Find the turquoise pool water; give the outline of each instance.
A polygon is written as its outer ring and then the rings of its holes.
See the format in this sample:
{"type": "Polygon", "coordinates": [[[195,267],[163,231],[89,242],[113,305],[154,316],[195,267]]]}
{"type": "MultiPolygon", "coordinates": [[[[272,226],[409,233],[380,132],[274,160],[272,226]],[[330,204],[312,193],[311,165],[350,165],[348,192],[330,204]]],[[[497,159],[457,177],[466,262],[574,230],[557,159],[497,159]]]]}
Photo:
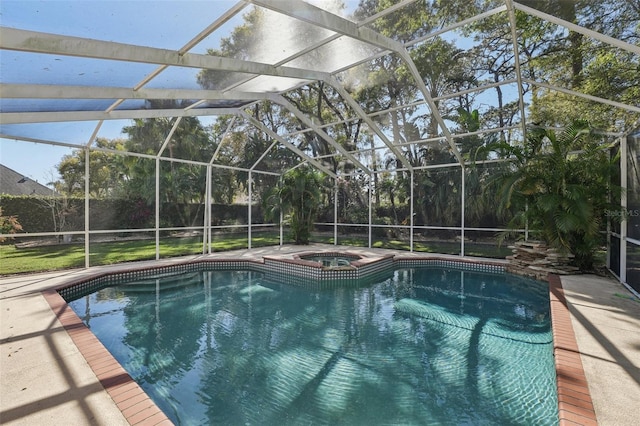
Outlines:
{"type": "Polygon", "coordinates": [[[262,273],[251,271],[202,271],[137,280],[103,289],[69,302],[70,306],[123,366],[176,425],[557,425],[557,401],[549,316],[548,285],[516,276],[427,267],[391,270],[387,278],[365,286],[351,286],[309,289],[266,281],[262,273]]]}
{"type": "Polygon", "coordinates": [[[329,255],[331,256],[323,255],[312,255],[308,256],[301,256],[300,259],[308,260],[320,263],[323,267],[334,267],[345,266],[350,265],[352,261],[359,259],[359,257],[342,255],[329,255]]]}

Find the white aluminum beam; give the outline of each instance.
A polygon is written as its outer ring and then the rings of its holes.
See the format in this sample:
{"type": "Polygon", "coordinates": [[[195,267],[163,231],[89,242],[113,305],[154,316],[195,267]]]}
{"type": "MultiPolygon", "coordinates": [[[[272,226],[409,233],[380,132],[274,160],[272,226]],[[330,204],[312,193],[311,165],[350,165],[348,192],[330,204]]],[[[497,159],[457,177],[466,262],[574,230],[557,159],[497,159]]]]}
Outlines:
{"type": "Polygon", "coordinates": [[[209,162],[209,164],[213,164],[217,158],[224,143],[225,138],[231,131],[233,125],[237,119],[237,116],[233,116],[230,121],[228,125],[220,139],[220,141],[218,145],[209,162]]]}
{"type": "Polygon", "coordinates": [[[336,174],[314,159],[306,154],[293,144],[283,138],[246,112],[242,111],[239,113],[256,127],[274,139],[278,141],[293,152],[300,156],[304,160],[312,164],[317,168],[326,174],[334,178],[338,178],[336,174]]]}
{"type": "Polygon", "coordinates": [[[294,114],[294,116],[300,120],[309,127],[319,136],[326,141],[339,152],[361,169],[364,171],[369,172],[369,168],[362,163],[349,153],[346,149],[327,134],[321,127],[317,125],[310,119],[295,107],[294,105],[281,95],[277,95],[272,97],[273,102],[281,105],[294,114]]]}
{"type": "Polygon", "coordinates": [[[237,114],[239,110],[232,108],[222,108],[218,109],[199,109],[195,110],[173,109],[141,110],[118,110],[109,112],[99,111],[75,111],[41,112],[32,112],[0,113],[0,121],[4,124],[19,124],[32,123],[55,122],[67,122],[86,121],[136,119],[167,117],[176,117],[185,116],[189,117],[227,115],[237,114]]]}
{"type": "Polygon", "coordinates": [[[181,53],[178,51],[77,37],[16,29],[5,27],[0,27],[0,49],[49,54],[131,62],[217,70],[266,75],[299,79],[320,80],[327,77],[327,73],[307,69],[282,66],[278,67],[267,64],[204,54],[181,53]]]}
{"type": "Polygon", "coordinates": [[[521,116],[521,123],[523,135],[523,139],[526,140],[526,127],[524,97],[524,92],[521,71],[519,53],[518,39],[515,12],[512,0],[505,0],[508,11],[509,22],[511,31],[512,45],[514,52],[514,56],[515,68],[519,98],[519,108],[521,116]]]}
{"type": "Polygon", "coordinates": [[[507,10],[505,5],[503,5],[498,7],[464,20],[440,29],[424,36],[414,39],[404,45],[407,46],[411,46],[419,43],[428,39],[434,38],[442,34],[456,29],[464,26],[493,15],[504,12],[506,10],[507,10]]]}
{"type": "Polygon", "coordinates": [[[87,147],[90,147],[93,143],[97,137],[97,135],[104,122],[105,121],[100,120],[94,129],[89,139],[86,144],[87,147]]]}
{"type": "Polygon", "coordinates": [[[256,168],[268,154],[270,150],[274,148],[278,142],[277,140],[274,140],[271,144],[262,154],[250,168],[250,171],[252,171],[256,169],[256,168]]]}
{"type": "Polygon", "coordinates": [[[161,157],[164,152],[164,151],[170,142],[182,119],[182,117],[177,117],[164,141],[157,154],[158,157],[161,157]]]}
{"type": "Polygon", "coordinates": [[[519,79],[507,79],[496,82],[488,83],[475,87],[459,91],[454,93],[450,93],[435,97],[431,98],[435,101],[443,100],[458,97],[462,95],[477,92],[479,93],[492,88],[509,84],[519,83],[519,79]]]}
{"type": "Polygon", "coordinates": [[[599,103],[610,105],[615,107],[633,112],[640,113],[640,107],[637,107],[606,99],[582,93],[572,90],[560,87],[546,83],[536,81],[528,79],[523,79],[523,81],[536,86],[541,87],[579,97],[599,103]]]}
{"type": "Polygon", "coordinates": [[[123,87],[88,86],[58,85],[18,84],[0,83],[0,93],[2,98],[25,99],[168,99],[179,100],[188,99],[211,100],[228,100],[249,101],[269,99],[269,94],[260,92],[221,91],[215,90],[173,89],[141,89],[137,90],[123,87]]]}
{"type": "Polygon", "coordinates": [[[601,41],[610,45],[630,52],[636,54],[640,54],[640,46],[634,45],[623,41],[600,33],[567,21],[516,2],[513,3],[514,8],[524,12],[568,29],[575,32],[580,33],[594,39],[601,41]]]}

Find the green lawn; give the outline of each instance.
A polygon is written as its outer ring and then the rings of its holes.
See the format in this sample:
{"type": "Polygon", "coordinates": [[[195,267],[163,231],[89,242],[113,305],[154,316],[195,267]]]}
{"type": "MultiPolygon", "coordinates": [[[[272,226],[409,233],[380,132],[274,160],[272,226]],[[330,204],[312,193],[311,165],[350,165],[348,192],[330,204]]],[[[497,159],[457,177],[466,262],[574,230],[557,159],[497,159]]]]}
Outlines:
{"type": "MultiPolygon", "coordinates": [[[[0,245],[0,275],[58,270],[84,267],[85,260],[84,244],[80,243],[69,244],[49,245],[24,248],[17,248],[13,245],[0,245]]],[[[129,240],[123,241],[91,243],[89,257],[91,266],[112,264],[125,262],[155,259],[155,240],[129,240]]],[[[202,253],[202,241],[200,237],[184,237],[182,238],[163,238],[160,242],[160,257],[165,258],[196,254],[202,253]]],[[[222,238],[212,242],[212,251],[225,251],[246,248],[248,239],[245,233],[243,236],[226,235],[222,238]]],[[[280,244],[276,234],[252,237],[252,247],[280,244]]]]}
{"type": "MultiPolygon", "coordinates": [[[[84,243],[75,243],[19,248],[9,244],[0,245],[0,275],[59,270],[84,267],[84,243]]],[[[155,240],[128,240],[108,242],[92,243],[90,247],[90,265],[93,266],[135,261],[155,259],[155,240]]],[[[201,237],[166,237],[160,240],[160,257],[165,258],[203,253],[201,237]]],[[[215,237],[212,243],[212,250],[216,252],[247,248],[248,243],[247,234],[224,234],[215,237]]],[[[459,254],[460,244],[455,242],[428,242],[414,241],[414,251],[430,253],[459,254]]],[[[511,253],[508,248],[469,243],[465,245],[467,255],[498,258],[503,258],[511,253]]],[[[264,232],[252,235],[252,247],[279,245],[279,237],[277,233],[264,232]]],[[[402,250],[409,250],[408,242],[395,240],[375,241],[374,247],[402,250]]],[[[367,237],[339,237],[339,244],[361,247],[367,247],[367,237]]],[[[326,235],[314,235],[311,242],[333,244],[333,237],[326,235]]]]}
{"type": "MultiPolygon", "coordinates": [[[[504,259],[507,256],[513,253],[506,245],[499,247],[497,245],[465,242],[465,255],[472,256],[504,259]]],[[[460,242],[436,241],[426,241],[414,240],[414,251],[428,253],[452,254],[457,255],[460,253],[460,242]]],[[[378,248],[409,251],[409,242],[401,240],[385,239],[372,242],[372,247],[378,248]]],[[[345,237],[343,236],[339,238],[339,245],[359,247],[366,247],[369,240],[365,237],[353,236],[345,237]]],[[[322,238],[314,237],[312,242],[325,243],[334,243],[332,238],[324,240],[322,238]]]]}

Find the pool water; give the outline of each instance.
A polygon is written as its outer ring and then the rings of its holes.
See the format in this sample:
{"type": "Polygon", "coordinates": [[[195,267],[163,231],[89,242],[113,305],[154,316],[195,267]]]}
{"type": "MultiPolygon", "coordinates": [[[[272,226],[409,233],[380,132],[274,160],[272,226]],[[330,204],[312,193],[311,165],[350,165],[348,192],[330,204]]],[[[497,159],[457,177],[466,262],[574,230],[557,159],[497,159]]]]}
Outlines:
{"type": "Polygon", "coordinates": [[[324,267],[334,267],[347,266],[351,264],[352,260],[355,260],[359,258],[352,258],[345,256],[337,256],[317,255],[312,256],[302,257],[300,259],[308,260],[320,263],[324,267]]]}
{"type": "Polygon", "coordinates": [[[200,271],[171,276],[144,279],[104,289],[70,302],[70,306],[171,420],[178,425],[556,425],[558,420],[555,377],[547,284],[510,275],[425,267],[390,271],[387,279],[370,285],[307,289],[266,281],[262,273],[250,271],[200,271]]]}

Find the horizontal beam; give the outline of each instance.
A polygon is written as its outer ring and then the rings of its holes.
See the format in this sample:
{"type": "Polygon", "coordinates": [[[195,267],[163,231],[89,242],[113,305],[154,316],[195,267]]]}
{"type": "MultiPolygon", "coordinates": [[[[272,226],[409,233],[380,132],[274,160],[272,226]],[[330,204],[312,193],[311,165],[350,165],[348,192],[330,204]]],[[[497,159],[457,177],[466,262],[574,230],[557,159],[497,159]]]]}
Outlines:
{"type": "Polygon", "coordinates": [[[0,113],[0,122],[3,124],[19,124],[53,122],[67,122],[88,121],[138,119],[168,117],[184,117],[213,116],[238,114],[238,110],[234,108],[208,109],[193,109],[189,110],[179,109],[132,110],[117,110],[109,112],[99,111],[69,111],[47,112],[26,112],[0,113]]]}
{"type": "Polygon", "coordinates": [[[513,4],[514,8],[521,11],[537,17],[568,29],[575,32],[580,33],[594,39],[599,40],[610,45],[630,52],[636,54],[640,54],[640,47],[589,29],[543,12],[528,6],[523,5],[514,1],[513,4]]]}
{"type": "Polygon", "coordinates": [[[572,90],[560,87],[546,83],[532,80],[528,79],[523,79],[523,81],[532,85],[567,94],[571,95],[599,103],[608,105],[633,112],[640,113],[640,107],[629,105],[599,97],[582,93],[572,90]]]}
{"type": "Polygon", "coordinates": [[[211,100],[236,100],[245,101],[264,100],[269,98],[268,93],[231,91],[176,89],[154,89],[144,88],[136,90],[128,88],[93,86],[49,85],[25,84],[8,84],[0,83],[0,91],[2,98],[25,99],[163,99],[182,100],[186,99],[211,100]]]}
{"type": "Polygon", "coordinates": [[[156,48],[77,37],[0,27],[0,49],[28,52],[131,62],[216,70],[312,80],[322,80],[328,77],[327,73],[307,69],[272,65],[224,57],[203,54],[183,53],[173,50],[156,48]]]}
{"type": "Polygon", "coordinates": [[[217,164],[212,162],[208,163],[200,161],[176,158],[164,157],[158,157],[155,155],[118,150],[92,146],[88,147],[84,145],[67,143],[55,141],[10,135],[0,134],[0,139],[14,140],[29,143],[33,143],[64,147],[75,149],[88,149],[91,151],[97,151],[122,156],[134,157],[152,160],[158,159],[163,161],[174,162],[196,165],[205,167],[210,165],[215,168],[222,169],[246,172],[252,171],[254,173],[277,176],[281,173],[270,171],[253,170],[221,164],[217,164]]]}
{"type": "Polygon", "coordinates": [[[381,48],[393,51],[400,51],[404,48],[402,44],[390,38],[384,36],[368,28],[329,12],[321,8],[300,0],[250,0],[251,3],[279,13],[308,23],[358,40],[381,48]]]}

